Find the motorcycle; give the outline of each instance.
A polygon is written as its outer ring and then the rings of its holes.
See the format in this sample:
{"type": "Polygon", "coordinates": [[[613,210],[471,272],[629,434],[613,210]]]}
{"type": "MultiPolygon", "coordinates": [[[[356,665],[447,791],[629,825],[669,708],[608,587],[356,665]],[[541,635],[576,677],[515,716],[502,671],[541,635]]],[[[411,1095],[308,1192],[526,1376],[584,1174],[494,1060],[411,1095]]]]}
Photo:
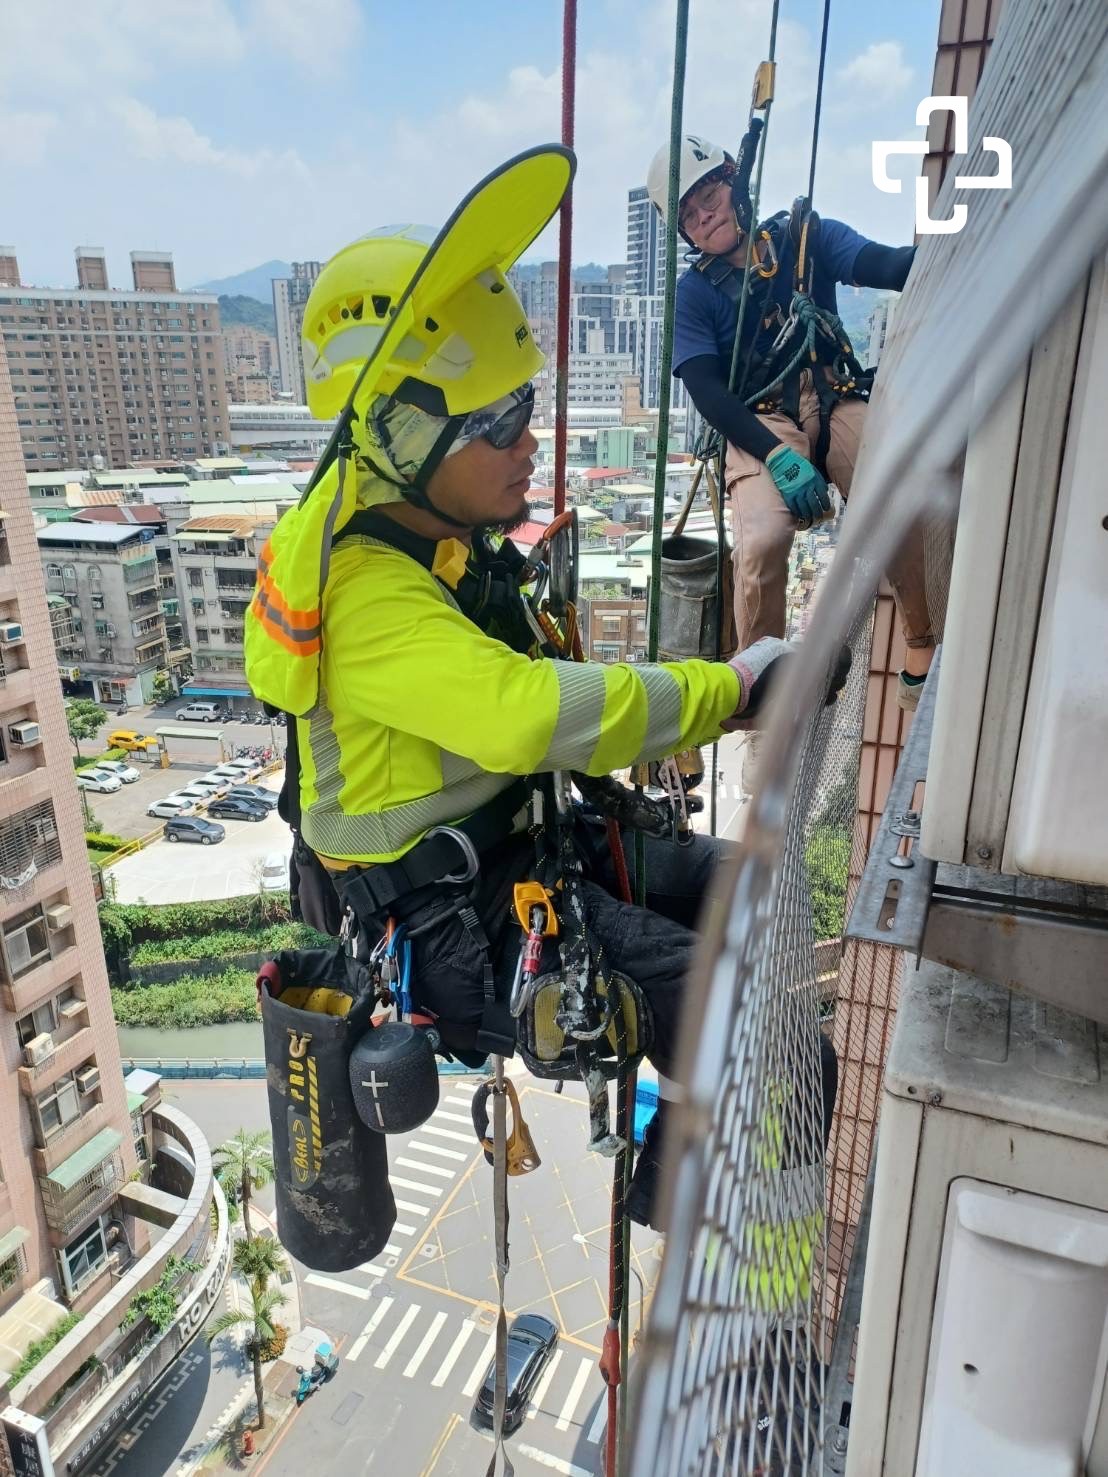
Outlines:
{"type": "Polygon", "coordinates": [[[311,1371],[304,1370],[303,1366],[297,1366],[299,1381],[295,1397],[297,1406],[301,1405],[315,1389],[328,1382],[336,1372],[340,1361],[329,1342],[324,1342],[317,1347],[311,1371]]]}

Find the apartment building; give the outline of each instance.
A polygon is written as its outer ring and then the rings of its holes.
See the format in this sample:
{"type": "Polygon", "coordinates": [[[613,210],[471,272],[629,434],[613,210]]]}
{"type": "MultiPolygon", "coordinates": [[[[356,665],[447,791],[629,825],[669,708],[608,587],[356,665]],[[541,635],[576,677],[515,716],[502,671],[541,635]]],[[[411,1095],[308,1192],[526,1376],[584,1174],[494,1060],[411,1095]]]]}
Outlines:
{"type": "Polygon", "coordinates": [[[320,273],[322,264],[317,261],[291,263],[292,275],[288,278],[276,278],[272,280],[273,303],[276,323],[278,367],[281,392],[300,404],[306,399],[301,349],[301,329],[305,307],[312,288],[320,273]]]}
{"type": "Polygon", "coordinates": [[[141,460],[171,460],[225,448],[229,433],[218,302],[213,295],[177,292],[170,253],[131,252],[133,289],[112,290],[103,251],[97,248],[76,249],[78,286],[69,290],[21,285],[14,252],[0,253],[0,328],[6,350],[24,459],[30,472],[69,467],[122,466],[141,460]]]}
{"type": "Polygon", "coordinates": [[[0,352],[0,790],[0,1119],[5,1127],[0,1139],[0,1385],[29,1342],[60,1320],[68,1309],[89,1310],[138,1249],[135,1223],[119,1209],[116,1196],[136,1164],[136,1129],[124,1087],[99,931],[62,699],[57,683],[47,679],[55,668],[54,645],[4,357],[0,352]]]}
{"type": "Polygon", "coordinates": [[[89,522],[66,519],[37,530],[38,552],[57,632],[65,642],[56,646],[57,664],[72,695],[88,696],[107,705],[150,702],[156,672],[167,665],[168,645],[154,529],[138,522],[89,522]],[[64,618],[59,600],[68,606],[68,624],[64,618]]]}
{"type": "Polygon", "coordinates": [[[209,514],[192,517],[180,525],[172,538],[181,611],[193,660],[193,676],[183,690],[188,697],[219,699],[233,707],[256,708],[246,681],[244,657],[244,620],[255,586],[258,554],[275,526],[276,516],[209,514]]]}

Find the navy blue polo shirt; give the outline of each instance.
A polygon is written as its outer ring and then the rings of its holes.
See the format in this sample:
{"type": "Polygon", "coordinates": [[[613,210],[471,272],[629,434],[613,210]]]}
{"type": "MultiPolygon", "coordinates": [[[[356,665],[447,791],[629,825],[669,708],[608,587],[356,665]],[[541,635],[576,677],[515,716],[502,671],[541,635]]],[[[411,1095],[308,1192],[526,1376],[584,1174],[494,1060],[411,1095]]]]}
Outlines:
{"type": "MultiPolygon", "coordinates": [[[[677,282],[672,371],[677,374],[686,361],[705,355],[715,354],[730,368],[739,306],[722,289],[710,283],[704,274],[692,267],[677,282]]],[[[869,240],[841,221],[821,217],[811,292],[816,305],[837,313],[836,283],[851,284],[856,257],[869,240]]],[[[791,239],[786,236],[779,249],[779,266],[763,310],[761,306],[765,285],[757,276],[750,285],[741,349],[745,352],[757,328],[756,353],[765,355],[779,331],[778,327],[761,328],[761,320],[776,302],[787,317],[792,295],[795,255],[791,239]]]]}

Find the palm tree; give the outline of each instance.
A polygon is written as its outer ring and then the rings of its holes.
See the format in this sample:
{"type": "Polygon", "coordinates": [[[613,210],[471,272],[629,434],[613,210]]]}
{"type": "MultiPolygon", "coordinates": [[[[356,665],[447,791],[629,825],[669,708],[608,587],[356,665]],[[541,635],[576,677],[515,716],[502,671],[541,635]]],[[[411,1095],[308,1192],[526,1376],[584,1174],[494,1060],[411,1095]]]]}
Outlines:
{"type": "Polygon", "coordinates": [[[260,1294],[265,1291],[271,1277],[279,1276],[285,1269],[287,1264],[279,1244],[273,1237],[263,1235],[250,1240],[240,1239],[235,1243],[232,1261],[234,1269],[248,1282],[253,1290],[260,1294]]]}
{"type": "Polygon", "coordinates": [[[252,1331],[246,1349],[252,1361],[259,1429],[265,1426],[264,1392],[262,1378],[262,1347],[277,1336],[277,1325],[273,1313],[284,1301],[284,1294],[278,1289],[257,1288],[251,1285],[251,1307],[230,1309],[222,1314],[209,1325],[205,1335],[209,1344],[222,1334],[233,1328],[248,1326],[252,1331]]]}
{"type": "Polygon", "coordinates": [[[274,1172],[270,1133],[263,1131],[250,1132],[242,1128],[233,1137],[213,1150],[212,1159],[216,1175],[229,1198],[234,1194],[241,1203],[245,1236],[249,1242],[253,1237],[249,1213],[252,1190],[263,1188],[273,1180],[274,1172]]]}

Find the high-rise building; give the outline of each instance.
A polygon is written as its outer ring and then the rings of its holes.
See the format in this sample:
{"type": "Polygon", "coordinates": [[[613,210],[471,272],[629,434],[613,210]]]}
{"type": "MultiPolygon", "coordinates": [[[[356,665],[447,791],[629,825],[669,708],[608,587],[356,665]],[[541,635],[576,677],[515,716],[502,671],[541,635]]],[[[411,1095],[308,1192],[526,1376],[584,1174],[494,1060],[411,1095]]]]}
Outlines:
{"type": "Polygon", "coordinates": [[[71,467],[124,466],[141,461],[174,461],[225,449],[229,435],[218,301],[213,295],[177,292],[170,253],[131,252],[133,289],[111,289],[103,249],[77,248],[77,287],[69,289],[22,286],[14,250],[0,247],[0,328],[6,349],[21,444],[28,471],[38,472],[71,467]]]}
{"type": "Polygon", "coordinates": [[[306,397],[301,350],[301,329],[305,305],[322,266],[319,261],[292,262],[292,276],[272,279],[273,302],[276,321],[278,365],[281,391],[299,404],[304,404],[306,397]]]}
{"type": "Polygon", "coordinates": [[[661,294],[664,290],[665,260],[665,233],[660,216],[652,204],[645,186],[629,189],[627,212],[627,258],[626,289],[629,293],[645,296],[661,294]]]}
{"type": "Polygon", "coordinates": [[[122,1216],[116,1198],[136,1163],[131,1113],[124,1085],[71,757],[72,749],[55,668],[54,646],[4,355],[0,350],[0,671],[0,1123],[0,1315],[45,1278],[49,1291],[36,1291],[45,1328],[54,1325],[72,1305],[84,1311],[106,1292],[120,1266],[112,1246],[134,1247],[134,1222],[122,1216]]]}

